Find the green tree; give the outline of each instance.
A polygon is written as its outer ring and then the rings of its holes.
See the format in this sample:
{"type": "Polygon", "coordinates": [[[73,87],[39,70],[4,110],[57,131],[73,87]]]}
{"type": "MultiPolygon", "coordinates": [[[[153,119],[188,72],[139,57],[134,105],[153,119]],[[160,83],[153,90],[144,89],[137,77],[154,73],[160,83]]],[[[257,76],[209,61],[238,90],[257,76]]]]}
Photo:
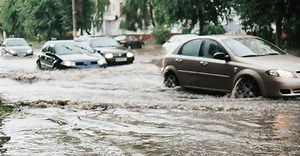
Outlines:
{"type": "Polygon", "coordinates": [[[122,23],[121,28],[135,31],[139,29],[143,30],[150,26],[151,22],[153,27],[157,25],[155,24],[163,25],[163,24],[171,26],[174,24],[180,24],[184,30],[192,30],[198,23],[200,29],[198,34],[203,34],[204,24],[212,22],[218,25],[219,17],[225,17],[225,15],[230,12],[230,1],[214,0],[197,0],[199,1],[191,0],[142,0],[138,1],[134,0],[127,0],[122,10],[122,15],[126,18],[122,23]]]}
{"type": "MultiPolygon", "coordinates": [[[[49,39],[53,37],[62,39],[67,38],[71,38],[72,27],[72,1],[68,0],[38,0],[8,0],[4,3],[3,14],[3,29],[9,34],[13,34],[16,36],[24,37],[25,36],[32,36],[38,35],[45,39],[49,39]]],[[[95,5],[96,1],[109,1],[107,0],[76,0],[76,6],[77,28],[82,34],[84,30],[89,33],[92,23],[93,15],[97,14],[95,5]]]]}
{"type": "Polygon", "coordinates": [[[24,27],[22,21],[25,19],[23,14],[20,11],[24,0],[6,0],[3,7],[2,14],[3,30],[5,30],[6,31],[8,36],[12,35],[19,36],[24,36],[25,34],[24,27]]]}
{"type": "Polygon", "coordinates": [[[109,6],[110,3],[109,0],[94,0],[95,5],[94,9],[92,23],[93,23],[93,27],[97,29],[99,31],[101,29],[103,22],[103,17],[106,10],[106,7],[109,6]]]}
{"type": "Polygon", "coordinates": [[[126,2],[123,8],[122,7],[121,16],[122,14],[125,18],[125,20],[121,21],[121,28],[134,31],[137,31],[137,29],[143,30],[147,29],[150,25],[151,21],[153,26],[155,26],[155,22],[153,20],[153,10],[152,0],[126,0],[126,2]]]}
{"type": "MultiPolygon", "coordinates": [[[[2,17],[2,12],[5,0],[0,0],[0,17],[2,17]]],[[[2,22],[2,18],[0,18],[0,36],[2,36],[3,25],[2,22]]]]}
{"type": "Polygon", "coordinates": [[[206,24],[204,27],[203,33],[206,35],[219,34],[224,34],[226,31],[223,27],[222,25],[217,25],[213,24],[209,23],[211,24],[206,24]]]}
{"type": "Polygon", "coordinates": [[[167,20],[169,24],[177,23],[178,24],[182,24],[183,27],[192,30],[198,23],[199,29],[199,35],[204,34],[204,24],[212,22],[216,24],[220,23],[218,22],[220,17],[224,18],[228,18],[224,15],[227,15],[230,11],[230,1],[214,0],[197,0],[199,1],[191,0],[162,0],[160,5],[164,6],[165,12],[166,12],[167,20]]]}
{"type": "Polygon", "coordinates": [[[276,43],[278,46],[282,46],[281,36],[284,28],[288,28],[292,25],[287,24],[290,22],[295,22],[299,19],[300,5],[299,0],[275,0],[271,1],[253,0],[250,1],[246,0],[234,0],[236,5],[235,4],[235,8],[243,21],[242,24],[245,30],[249,30],[253,32],[261,32],[272,31],[271,25],[275,22],[276,28],[276,43]]]}

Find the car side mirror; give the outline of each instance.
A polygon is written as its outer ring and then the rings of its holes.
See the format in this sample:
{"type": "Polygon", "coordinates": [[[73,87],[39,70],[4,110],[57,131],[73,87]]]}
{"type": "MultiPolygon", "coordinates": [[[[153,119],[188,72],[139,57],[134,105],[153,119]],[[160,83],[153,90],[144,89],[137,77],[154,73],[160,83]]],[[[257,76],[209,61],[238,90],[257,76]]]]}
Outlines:
{"type": "Polygon", "coordinates": [[[216,52],[213,56],[214,59],[216,59],[228,61],[230,60],[230,58],[228,54],[224,55],[226,54],[220,52],[216,52]]]}

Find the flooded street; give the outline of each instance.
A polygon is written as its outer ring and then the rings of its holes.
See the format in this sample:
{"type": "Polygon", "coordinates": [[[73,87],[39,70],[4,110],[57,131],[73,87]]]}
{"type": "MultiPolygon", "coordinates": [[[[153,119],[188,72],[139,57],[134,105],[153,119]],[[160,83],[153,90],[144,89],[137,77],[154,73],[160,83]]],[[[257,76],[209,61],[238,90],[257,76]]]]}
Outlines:
{"type": "Polygon", "coordinates": [[[152,45],[146,46],[143,50],[134,50],[136,58],[133,64],[114,66],[102,69],[42,71],[37,69],[35,63],[35,57],[21,58],[12,57],[7,55],[0,57],[0,95],[5,104],[16,106],[20,110],[3,120],[0,130],[1,136],[8,136],[12,138],[7,143],[3,144],[2,155],[91,155],[116,156],[131,155],[135,156],[166,155],[294,155],[300,155],[300,98],[284,99],[270,99],[261,97],[252,99],[239,99],[229,98],[225,95],[210,95],[180,88],[172,89],[164,87],[162,75],[160,69],[162,54],[160,46],[152,45]]]}

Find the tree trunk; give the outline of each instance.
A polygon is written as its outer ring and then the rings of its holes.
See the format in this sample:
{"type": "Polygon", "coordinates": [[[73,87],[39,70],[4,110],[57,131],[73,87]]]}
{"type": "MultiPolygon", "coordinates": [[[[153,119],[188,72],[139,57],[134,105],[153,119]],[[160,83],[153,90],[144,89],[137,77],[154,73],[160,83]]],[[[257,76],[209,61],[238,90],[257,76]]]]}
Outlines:
{"type": "Polygon", "coordinates": [[[199,17],[198,22],[199,20],[199,35],[203,35],[204,34],[204,30],[205,20],[204,22],[203,17],[199,17]]]}
{"type": "Polygon", "coordinates": [[[151,2],[149,2],[149,11],[152,24],[153,27],[157,26],[156,25],[154,20],[153,11],[153,6],[151,2]]]}
{"type": "Polygon", "coordinates": [[[282,31],[282,18],[278,17],[276,19],[276,23],[275,21],[276,25],[276,45],[280,47],[282,47],[281,39],[282,31]]]}

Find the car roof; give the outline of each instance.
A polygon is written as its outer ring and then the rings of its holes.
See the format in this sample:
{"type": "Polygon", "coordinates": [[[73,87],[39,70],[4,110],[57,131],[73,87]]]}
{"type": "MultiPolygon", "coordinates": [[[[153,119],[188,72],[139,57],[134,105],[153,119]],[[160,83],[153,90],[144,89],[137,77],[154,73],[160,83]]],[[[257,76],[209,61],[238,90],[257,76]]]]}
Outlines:
{"type": "Polygon", "coordinates": [[[52,41],[46,41],[49,43],[66,43],[75,42],[77,41],[71,40],[52,40],[54,41],[50,40],[52,41]]]}
{"type": "Polygon", "coordinates": [[[205,35],[194,37],[195,38],[204,38],[211,39],[220,40],[234,38],[257,38],[256,36],[248,35],[235,35],[227,34],[229,35],[225,34],[221,34],[223,35],[205,35]]]}

